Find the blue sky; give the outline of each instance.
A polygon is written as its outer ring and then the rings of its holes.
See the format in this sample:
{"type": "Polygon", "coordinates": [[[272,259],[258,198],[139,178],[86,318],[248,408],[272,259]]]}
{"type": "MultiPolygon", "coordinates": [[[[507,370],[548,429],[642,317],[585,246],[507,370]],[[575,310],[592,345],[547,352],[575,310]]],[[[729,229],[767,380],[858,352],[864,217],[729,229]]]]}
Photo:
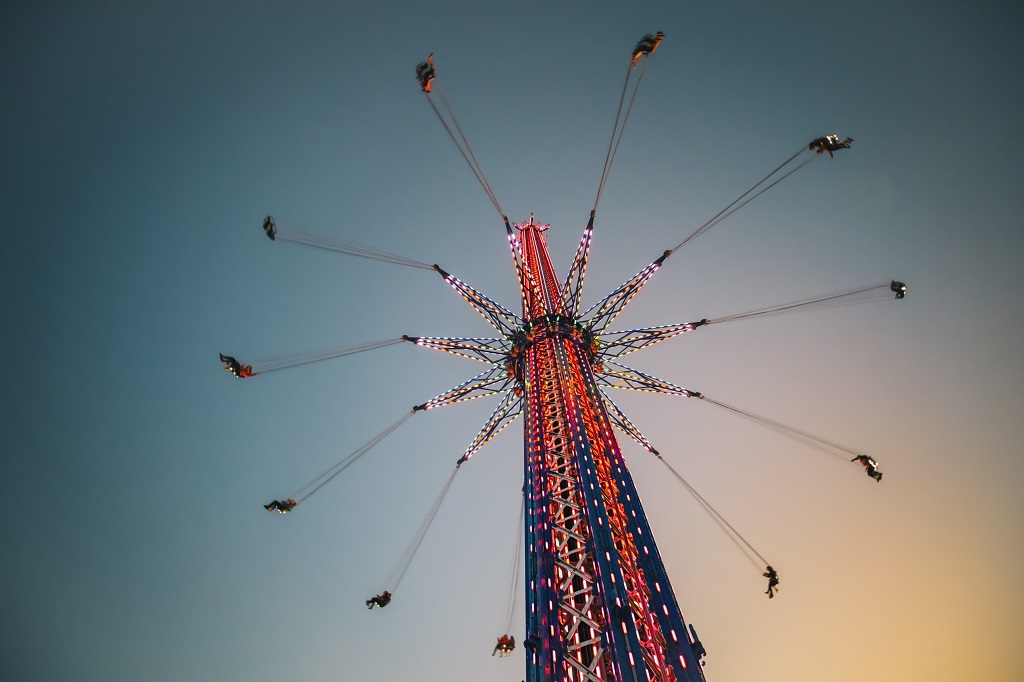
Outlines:
{"type": "Polygon", "coordinates": [[[480,364],[404,345],[240,382],[221,372],[217,351],[255,360],[407,335],[482,336],[490,329],[434,274],[267,241],[258,226],[267,213],[312,231],[433,262],[513,309],[517,293],[501,223],[417,89],[412,69],[432,51],[444,89],[502,206],[512,219],[548,222],[551,257],[564,274],[593,201],[629,49],[647,31],[668,35],[650,64],[600,207],[584,301],[587,306],[671,247],[811,138],[831,132],[854,137],[853,150],[810,165],[675,255],[615,325],[624,328],[714,317],[896,277],[910,284],[908,299],[712,326],[637,355],[632,364],[676,383],[876,456],[887,478],[880,484],[820,453],[696,401],[627,394],[616,401],[660,451],[781,571],[781,598],[767,602],[762,578],[700,509],[641,449],[622,442],[680,602],[707,646],[709,681],[1016,679],[1021,666],[1022,446],[1024,239],[1016,200],[1023,177],[1013,140],[1023,117],[1021,9],[1016,3],[833,3],[294,3],[14,3],[2,25],[4,247],[3,442],[0,478],[6,485],[0,672],[14,680],[520,679],[523,660],[488,656],[504,626],[522,473],[520,425],[508,429],[462,470],[391,606],[368,613],[361,602],[381,588],[449,472],[493,406],[484,400],[416,416],[290,516],[268,515],[259,505],[294,490],[416,405],[480,371],[480,364]]]}

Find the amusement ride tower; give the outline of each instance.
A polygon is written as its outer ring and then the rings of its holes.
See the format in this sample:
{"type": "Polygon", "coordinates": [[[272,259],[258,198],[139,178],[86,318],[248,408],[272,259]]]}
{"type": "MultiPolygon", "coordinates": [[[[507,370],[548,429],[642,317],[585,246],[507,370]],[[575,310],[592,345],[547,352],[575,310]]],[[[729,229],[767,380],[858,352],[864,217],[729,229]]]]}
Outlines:
{"type": "Polygon", "coordinates": [[[708,321],[608,332],[610,324],[670,255],[668,251],[583,314],[578,310],[594,225],[593,212],[567,277],[560,285],[550,260],[544,232],[550,227],[531,219],[523,224],[505,222],[522,298],[521,318],[435,265],[437,272],[496,329],[503,338],[403,337],[416,344],[487,361],[493,368],[414,409],[418,412],[492,393],[504,393],[503,399],[458,463],[459,467],[520,414],[524,417],[526,638],[527,678],[530,682],[569,681],[701,681],[703,647],[684,622],[652,532],[613,431],[616,427],[660,458],[657,452],[604,392],[606,386],[701,398],[705,397],[618,363],[619,357],[702,326],[708,321]]]}
{"type": "Polygon", "coordinates": [[[549,680],[703,680],[700,666],[638,495],[615,438],[609,404],[597,384],[603,361],[598,335],[660,264],[653,264],[605,300],[590,318],[581,321],[579,310],[580,293],[593,224],[589,223],[569,278],[559,287],[549,258],[543,232],[547,227],[531,219],[527,224],[517,224],[513,242],[522,260],[520,271],[525,323],[514,339],[510,368],[523,392],[524,420],[528,679],[537,682],[549,680]]]}
{"type": "Polygon", "coordinates": [[[608,387],[700,399],[781,431],[847,462],[851,453],[877,481],[876,463],[865,455],[720,402],[621,364],[621,357],[707,325],[782,312],[874,300],[873,295],[903,299],[907,286],[893,281],[724,317],[652,327],[612,331],[608,327],[673,253],[811,161],[850,147],[851,139],[831,135],[813,140],[686,238],[584,312],[579,311],[599,200],[648,60],[664,36],[646,34],[633,51],[594,206],[573,261],[564,280],[557,277],[548,252],[545,233],[549,227],[534,220],[513,224],[507,219],[437,84],[432,56],[415,69],[421,89],[504,222],[520,292],[522,313],[517,315],[438,266],[358,245],[328,240],[277,225],[269,215],[262,225],[268,237],[437,272],[495,329],[497,337],[404,337],[350,347],[253,368],[222,354],[227,370],[242,378],[407,341],[489,364],[484,372],[420,405],[287,499],[264,507],[284,513],[292,510],[417,412],[487,396],[502,396],[498,405],[463,455],[381,596],[367,601],[367,607],[387,606],[461,465],[520,415],[524,418],[524,512],[526,617],[524,646],[528,682],[703,682],[703,647],[693,628],[685,623],[640,499],[613,431],[617,429],[657,457],[734,539],[757,567],[768,563],[672,468],[607,395],[608,387]]]}

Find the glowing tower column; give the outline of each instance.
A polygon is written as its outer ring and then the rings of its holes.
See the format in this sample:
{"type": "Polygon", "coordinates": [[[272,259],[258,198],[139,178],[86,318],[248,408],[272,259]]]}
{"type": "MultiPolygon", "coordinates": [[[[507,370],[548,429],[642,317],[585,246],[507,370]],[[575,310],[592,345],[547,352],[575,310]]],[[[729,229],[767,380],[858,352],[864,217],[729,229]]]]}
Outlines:
{"type": "MultiPolygon", "coordinates": [[[[625,464],[594,377],[594,336],[578,318],[577,305],[566,305],[548,255],[544,231],[548,228],[531,220],[515,226],[519,234],[510,233],[521,284],[525,324],[515,338],[509,364],[523,390],[525,426],[525,485],[527,678],[529,682],[570,681],[701,681],[705,680],[636,490],[625,464]]],[[[588,245],[591,224],[584,239],[588,245]]]]}

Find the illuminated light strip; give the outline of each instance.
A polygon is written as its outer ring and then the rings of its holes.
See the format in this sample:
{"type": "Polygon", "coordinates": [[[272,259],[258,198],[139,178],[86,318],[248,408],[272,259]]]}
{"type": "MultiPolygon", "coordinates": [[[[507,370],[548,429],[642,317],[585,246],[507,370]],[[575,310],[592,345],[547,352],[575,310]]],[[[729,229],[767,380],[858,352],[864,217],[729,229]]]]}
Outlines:
{"type": "MultiPolygon", "coordinates": [[[[600,439],[601,427],[591,409],[596,403],[584,400],[582,403],[584,428],[589,432],[596,432],[597,439],[592,438],[590,442],[594,450],[593,455],[595,463],[602,469],[607,467],[608,462],[606,456],[604,442],[600,439]]],[[[600,495],[607,506],[608,517],[612,525],[612,536],[617,548],[621,552],[628,542],[628,536],[623,533],[620,524],[616,523],[616,519],[621,515],[618,511],[615,501],[616,494],[609,490],[600,495]]],[[[575,393],[582,396],[589,394],[593,400],[593,394],[587,391],[582,384],[582,377],[577,371],[573,377],[575,393]]],[[[615,483],[599,473],[599,479],[604,487],[610,482],[613,487],[615,483]]],[[[614,571],[609,577],[610,581],[614,585],[620,581],[614,571]]],[[[628,634],[627,624],[623,620],[622,625],[624,634],[628,634]]],[[[600,501],[596,498],[593,502],[595,507],[599,507],[600,501]]],[[[578,363],[584,362],[578,355],[574,357],[578,363]]],[[[606,552],[604,557],[610,562],[610,553],[606,552]]],[[[638,627],[637,634],[642,634],[638,627]]],[[[629,561],[627,551],[626,560],[629,561]]],[[[634,621],[635,626],[639,624],[634,621]]]]}
{"type": "Polygon", "coordinates": [[[582,238],[581,243],[562,290],[562,302],[561,311],[574,317],[578,314],[578,310],[582,295],[582,288],[585,277],[593,231],[593,215],[590,220],[582,238]],[[576,279],[577,285],[573,291],[573,274],[578,270],[579,274],[576,279]]]}
{"type": "Polygon", "coordinates": [[[586,318],[592,311],[597,310],[587,321],[588,328],[600,333],[617,317],[655,272],[661,267],[661,263],[669,256],[668,251],[659,258],[613,292],[585,312],[580,318],[586,318]]]}
{"type": "Polygon", "coordinates": [[[417,344],[437,342],[441,342],[462,343],[474,348],[478,347],[488,350],[498,350],[503,348],[508,345],[507,339],[503,337],[435,337],[427,336],[425,337],[414,337],[417,344]]]}
{"type": "MultiPolygon", "coordinates": [[[[637,599],[635,613],[639,614],[646,613],[652,619],[650,623],[637,621],[638,634],[641,635],[641,643],[644,648],[644,659],[649,668],[648,677],[653,673],[658,679],[670,679],[672,674],[665,659],[666,653],[664,636],[654,619],[654,613],[650,611],[649,598],[646,594],[645,582],[642,577],[642,571],[638,571],[632,583],[634,589],[640,590],[636,594],[637,599]]],[[[626,550],[627,561],[619,565],[638,567],[636,559],[627,557],[636,557],[636,547],[627,534],[621,544],[620,551],[626,550]]],[[[611,476],[611,468],[608,464],[609,459],[595,460],[605,462],[609,483],[613,489],[618,485],[611,476]]],[[[617,518],[621,524],[621,507],[620,512],[614,515],[610,513],[609,517],[614,523],[617,518]]],[[[614,450],[608,455],[616,455],[617,445],[610,439],[609,444],[614,450]]],[[[618,496],[610,491],[608,496],[613,502],[618,496]]],[[[595,412],[593,419],[601,421],[600,412],[595,412]]],[[[624,497],[628,500],[632,497],[627,493],[624,497]]],[[[614,467],[621,473],[621,467],[614,467]]],[[[621,462],[621,454],[616,458],[621,462]]],[[[636,512],[631,509],[633,517],[636,512]]],[[[598,403],[592,405],[597,408],[598,403]]],[[[634,530],[641,531],[640,527],[634,530]]]]}
{"type": "Polygon", "coordinates": [[[699,392],[688,390],[611,360],[608,364],[622,369],[614,371],[606,371],[600,374],[596,375],[596,379],[605,385],[616,388],[651,392],[670,395],[680,395],[686,397],[703,397],[699,392]],[[619,383],[613,382],[613,378],[620,379],[619,383]]]}
{"type": "Polygon", "coordinates": [[[521,250],[518,237],[514,234],[506,216],[503,216],[507,230],[507,236],[512,254],[516,274],[520,289],[521,298],[524,303],[524,316],[526,313],[525,307],[525,302],[527,298],[527,288],[523,269],[520,262],[521,256],[521,250]]]}
{"type": "MultiPolygon", "coordinates": [[[[522,233],[529,224],[524,224],[515,223],[516,228],[520,230],[518,241],[525,272],[525,280],[530,286],[528,287],[530,298],[529,300],[524,299],[524,313],[532,317],[537,317],[547,312],[544,303],[543,289],[535,274],[537,267],[537,246],[535,242],[522,238],[522,233]]],[[[532,229],[531,233],[536,231],[532,229]]]]}
{"type": "Polygon", "coordinates": [[[632,330],[623,330],[612,332],[603,332],[598,335],[602,342],[595,358],[604,361],[614,358],[622,357],[682,334],[694,331],[698,326],[694,323],[687,323],[665,327],[643,328],[632,330]],[[622,338],[606,341],[604,340],[619,334],[623,334],[622,338]]]}
{"type": "Polygon", "coordinates": [[[523,407],[521,398],[517,398],[514,405],[512,400],[513,392],[507,391],[502,401],[492,414],[462,457],[464,461],[468,460],[487,443],[495,437],[520,416],[523,407]],[[514,409],[515,415],[510,416],[514,409]]]}
{"type": "MultiPolygon", "coordinates": [[[[600,396],[605,408],[616,427],[622,432],[650,452],[656,452],[655,448],[639,431],[603,391],[599,391],[600,396]]],[[[605,432],[607,438],[613,437],[609,430],[605,432]]],[[[621,473],[621,466],[616,469],[621,473]]]]}
{"type": "Polygon", "coordinates": [[[503,373],[501,365],[496,365],[458,386],[414,408],[414,410],[426,410],[441,406],[448,405],[502,392],[507,389],[513,381],[503,373]],[[499,388],[489,388],[499,384],[499,388]],[[470,395],[475,391],[480,391],[475,395],[470,395]]]}
{"type": "Polygon", "coordinates": [[[415,340],[415,345],[438,350],[477,361],[493,364],[498,364],[502,361],[488,358],[486,354],[492,354],[505,357],[511,349],[511,344],[507,345],[507,350],[465,343],[458,345],[459,339],[453,339],[422,337],[415,340]],[[462,349],[476,351],[475,356],[455,349],[462,349]],[[439,339],[444,342],[451,341],[452,345],[435,342],[439,339]]]}
{"type": "Polygon", "coordinates": [[[457,293],[472,306],[498,331],[506,335],[515,332],[521,325],[521,320],[513,313],[452,275],[438,269],[444,278],[457,293]]]}

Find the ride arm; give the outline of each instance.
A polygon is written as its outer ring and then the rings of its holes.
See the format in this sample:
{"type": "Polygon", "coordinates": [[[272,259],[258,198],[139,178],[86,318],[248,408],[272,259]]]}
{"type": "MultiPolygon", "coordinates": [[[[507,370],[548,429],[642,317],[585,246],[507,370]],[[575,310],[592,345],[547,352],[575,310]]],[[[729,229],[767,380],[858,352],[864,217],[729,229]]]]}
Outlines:
{"type": "Polygon", "coordinates": [[[435,349],[472,359],[493,364],[497,364],[504,361],[511,349],[510,345],[505,339],[497,338],[466,338],[444,337],[415,337],[403,335],[402,339],[424,347],[435,349]]]}
{"type": "Polygon", "coordinates": [[[666,259],[671,255],[671,251],[667,251],[656,260],[584,313],[581,317],[585,318],[590,317],[584,321],[594,334],[601,334],[607,327],[622,311],[645,284],[661,266],[666,259]]]}
{"type": "Polygon", "coordinates": [[[600,346],[596,356],[599,361],[605,361],[629,354],[681,334],[692,331],[709,323],[706,318],[696,322],[602,333],[599,337],[600,346]]]}
{"type": "Polygon", "coordinates": [[[701,393],[683,388],[662,380],[640,371],[615,362],[610,362],[605,365],[603,372],[594,375],[599,384],[615,388],[650,392],[668,395],[703,398],[701,393]]]}
{"type": "Polygon", "coordinates": [[[577,252],[562,289],[562,314],[571,317],[577,317],[581,301],[583,284],[586,271],[586,267],[592,240],[592,234],[594,225],[595,211],[592,210],[588,224],[581,239],[577,252]]]}
{"type": "Polygon", "coordinates": [[[503,216],[516,274],[525,311],[534,309],[534,301],[540,300],[540,292],[536,282],[529,274],[523,263],[525,259],[522,249],[522,244],[519,237],[513,230],[507,216],[503,216]]]}
{"type": "Polygon", "coordinates": [[[602,389],[601,396],[611,421],[617,428],[644,448],[655,455],[659,455],[659,453],[635,426],[630,421],[607,395],[602,389]]]}
{"type": "Polygon", "coordinates": [[[512,312],[487,297],[467,284],[454,277],[435,264],[434,268],[452,287],[458,293],[473,307],[500,333],[505,336],[509,336],[515,333],[522,324],[521,320],[512,312]]]}
{"type": "Polygon", "coordinates": [[[522,411],[522,398],[511,391],[507,391],[498,406],[489,418],[459,461],[459,465],[466,461],[488,442],[492,439],[519,416],[522,411]]]}
{"type": "Polygon", "coordinates": [[[426,410],[446,405],[462,402],[505,391],[515,379],[508,376],[507,371],[503,365],[496,365],[473,378],[424,403],[414,407],[412,411],[426,410]]]}

